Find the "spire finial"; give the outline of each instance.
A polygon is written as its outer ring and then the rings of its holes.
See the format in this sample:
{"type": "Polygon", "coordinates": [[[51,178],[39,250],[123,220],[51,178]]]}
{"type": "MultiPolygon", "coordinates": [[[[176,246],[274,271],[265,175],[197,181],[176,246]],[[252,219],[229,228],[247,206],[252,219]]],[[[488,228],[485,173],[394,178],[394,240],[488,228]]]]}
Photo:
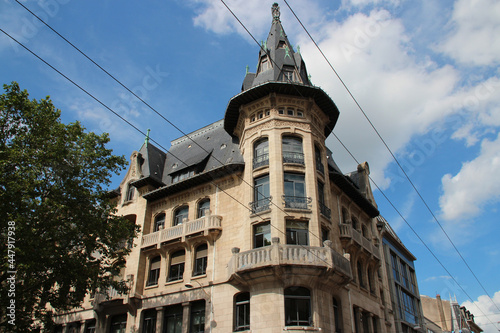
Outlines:
{"type": "Polygon", "coordinates": [[[148,128],[147,133],[144,144],[147,146],[149,142],[149,140],[150,128],[149,130],[148,128]]]}
{"type": "Polygon", "coordinates": [[[280,21],[280,8],[277,2],[272,5],[272,9],[273,21],[280,21]]]}

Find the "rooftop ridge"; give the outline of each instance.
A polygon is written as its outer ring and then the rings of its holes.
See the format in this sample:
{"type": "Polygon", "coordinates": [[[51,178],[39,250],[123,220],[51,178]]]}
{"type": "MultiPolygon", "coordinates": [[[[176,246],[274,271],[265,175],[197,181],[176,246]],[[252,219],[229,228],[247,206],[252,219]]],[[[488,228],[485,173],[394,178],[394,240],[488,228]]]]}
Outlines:
{"type": "Polygon", "coordinates": [[[224,119],[222,119],[215,122],[204,127],[187,134],[180,137],[171,141],[171,146],[174,146],[179,144],[187,140],[190,140],[201,135],[217,128],[223,126],[224,119]]]}

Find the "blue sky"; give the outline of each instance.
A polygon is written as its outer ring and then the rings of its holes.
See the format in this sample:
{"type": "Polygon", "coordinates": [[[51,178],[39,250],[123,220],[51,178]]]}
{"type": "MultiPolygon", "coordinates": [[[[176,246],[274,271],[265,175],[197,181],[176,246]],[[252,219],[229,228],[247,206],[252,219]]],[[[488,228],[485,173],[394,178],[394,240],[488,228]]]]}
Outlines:
{"type": "MultiPolygon", "coordinates": [[[[420,293],[433,297],[438,293],[447,298],[454,296],[471,310],[486,332],[496,331],[492,323],[500,322],[500,257],[498,211],[500,204],[500,79],[500,3],[493,0],[420,0],[344,0],[335,2],[323,0],[288,0],[290,5],[310,32],[393,152],[434,215],[452,240],[489,295],[496,301],[496,308],[459,256],[362,114],[283,1],[279,1],[282,22],[292,44],[299,46],[313,83],[323,88],[337,104],[341,113],[335,132],[359,162],[368,161],[373,179],[420,237],[445,266],[460,286],[455,283],[399,215],[372,184],[381,212],[417,259],[416,266],[420,293]]],[[[19,1],[29,8],[183,131],[188,133],[222,118],[229,99],[240,91],[247,64],[254,72],[259,48],[219,0],[87,2],[65,0],[19,1]]],[[[0,28],[10,34],[143,131],[151,129],[151,138],[168,149],[172,140],[182,135],[81,55],[13,0],[0,0],[0,28]]],[[[89,131],[110,133],[113,151],[127,157],[141,146],[145,138],[0,32],[1,83],[16,81],[36,99],[50,95],[56,106],[62,110],[63,122],[80,120],[89,131]]],[[[258,41],[266,39],[271,23],[271,1],[226,0],[228,4],[258,41]]],[[[356,163],[334,137],[330,136],[326,141],[343,172],[355,171],[356,163]]],[[[121,179],[115,176],[113,186],[117,187],[121,179]]]]}

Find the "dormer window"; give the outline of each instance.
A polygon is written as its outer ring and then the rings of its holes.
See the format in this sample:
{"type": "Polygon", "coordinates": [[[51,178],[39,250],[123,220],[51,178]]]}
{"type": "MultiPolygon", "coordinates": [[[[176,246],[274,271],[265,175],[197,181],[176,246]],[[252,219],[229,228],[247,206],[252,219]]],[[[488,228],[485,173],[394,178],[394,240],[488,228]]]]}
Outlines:
{"type": "Polygon", "coordinates": [[[267,56],[263,56],[261,59],[260,70],[259,72],[263,72],[271,68],[269,61],[267,56]]]}
{"type": "Polygon", "coordinates": [[[282,73],[282,81],[285,82],[291,82],[296,81],[294,73],[294,68],[291,66],[283,66],[282,73]]]}

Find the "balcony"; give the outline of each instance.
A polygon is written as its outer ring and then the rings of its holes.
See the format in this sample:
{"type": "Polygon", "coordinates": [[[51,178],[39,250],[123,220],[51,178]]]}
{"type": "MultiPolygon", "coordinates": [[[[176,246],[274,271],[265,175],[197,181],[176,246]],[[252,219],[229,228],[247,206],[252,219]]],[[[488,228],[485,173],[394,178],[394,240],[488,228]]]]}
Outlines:
{"type": "Polygon", "coordinates": [[[304,154],[302,153],[294,152],[290,152],[284,151],[283,154],[283,163],[289,163],[305,165],[304,158],[304,154]]]}
{"type": "Polygon", "coordinates": [[[184,241],[187,237],[199,234],[207,235],[211,232],[219,233],[222,229],[221,222],[223,217],[216,215],[210,215],[192,221],[188,221],[184,223],[142,236],[141,248],[145,248],[153,246],[158,247],[161,243],[177,240],[184,241]]]}
{"type": "Polygon", "coordinates": [[[319,201],[320,213],[328,219],[331,219],[331,209],[328,208],[324,203],[320,202],[319,201]]]}
{"type": "Polygon", "coordinates": [[[283,195],[282,197],[284,202],[284,208],[300,209],[305,210],[310,209],[312,198],[310,197],[300,197],[283,195]]]}
{"type": "Polygon", "coordinates": [[[256,169],[260,167],[269,165],[269,155],[268,153],[257,156],[255,156],[253,160],[253,169],[256,169]]]}
{"type": "Polygon", "coordinates": [[[380,260],[380,251],[379,247],[374,244],[373,242],[366,238],[357,230],[353,229],[351,223],[339,223],[340,231],[340,237],[344,244],[345,243],[353,242],[355,243],[366,251],[371,254],[376,258],[380,260]]]}
{"type": "Polygon", "coordinates": [[[279,238],[273,238],[271,245],[243,252],[239,252],[239,248],[232,248],[233,255],[229,264],[229,272],[234,284],[256,283],[260,280],[265,281],[271,276],[281,279],[285,279],[297,276],[306,276],[311,279],[318,278],[318,282],[330,283],[334,283],[340,286],[345,284],[352,280],[350,261],[332,249],[328,244],[323,247],[317,247],[297,245],[287,245],[279,243],[279,238]]]}
{"type": "Polygon", "coordinates": [[[272,197],[268,197],[263,199],[252,202],[249,205],[251,209],[251,213],[254,214],[260,213],[264,211],[266,211],[270,209],[270,204],[272,200],[272,197]]]}
{"type": "Polygon", "coordinates": [[[128,291],[121,293],[117,291],[114,287],[110,286],[105,290],[97,292],[96,293],[92,302],[93,308],[96,312],[100,312],[111,307],[122,306],[128,309],[135,309],[140,301],[140,296],[132,293],[132,290],[134,282],[134,275],[128,275],[126,281],[123,281],[128,289],[128,291]]]}

